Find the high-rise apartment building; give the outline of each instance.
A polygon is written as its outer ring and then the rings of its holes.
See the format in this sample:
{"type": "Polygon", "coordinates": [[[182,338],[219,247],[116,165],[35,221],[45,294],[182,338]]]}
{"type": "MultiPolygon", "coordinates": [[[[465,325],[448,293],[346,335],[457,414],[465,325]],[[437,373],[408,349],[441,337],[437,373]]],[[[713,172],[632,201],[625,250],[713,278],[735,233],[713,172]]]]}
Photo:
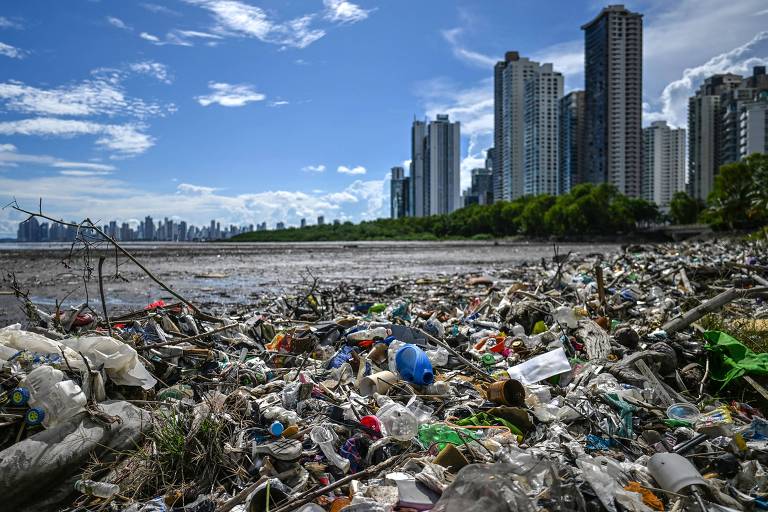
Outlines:
{"type": "Polygon", "coordinates": [[[497,62],[494,68],[494,141],[493,164],[493,183],[495,200],[510,200],[524,195],[524,169],[525,161],[524,146],[525,82],[534,76],[539,64],[521,56],[515,51],[506,52],[504,61],[497,62]]]}
{"type": "Polygon", "coordinates": [[[535,72],[524,84],[524,169],[524,194],[529,195],[549,194],[557,195],[560,189],[559,132],[559,103],[563,93],[563,75],[553,70],[552,63],[535,67],[535,72]]]}
{"type": "Polygon", "coordinates": [[[410,179],[405,176],[404,168],[399,166],[391,168],[390,195],[390,218],[401,218],[409,215],[408,207],[409,203],[410,179]]]}
{"type": "Polygon", "coordinates": [[[740,158],[744,158],[755,153],[764,153],[768,154],[768,91],[762,91],[756,99],[742,106],[740,110],[739,151],[740,158]]]}
{"type": "Polygon", "coordinates": [[[628,10],[622,5],[612,5],[603,9],[596,18],[582,26],[585,33],[585,76],[587,172],[586,177],[587,181],[598,183],[607,182],[615,185],[620,192],[635,197],[641,196],[642,175],[642,15],[628,10]]]}
{"type": "Polygon", "coordinates": [[[410,185],[411,214],[416,217],[449,213],[461,207],[460,198],[460,122],[450,122],[448,115],[437,115],[436,120],[427,122],[414,121],[412,127],[412,151],[410,185]]]}
{"type": "Polygon", "coordinates": [[[559,114],[560,118],[559,130],[560,158],[560,171],[559,194],[566,194],[576,185],[585,181],[586,165],[585,132],[585,92],[581,90],[573,91],[561,98],[559,114]]]}
{"type": "Polygon", "coordinates": [[[732,102],[736,97],[731,93],[742,84],[742,76],[734,74],[718,74],[707,78],[689,101],[688,108],[688,193],[698,199],[706,200],[711,191],[719,166],[736,158],[738,135],[736,125],[739,123],[732,118],[734,113],[728,114],[728,108],[723,109],[723,101],[732,102]],[[727,137],[725,126],[726,121],[732,133],[727,137]]]}
{"type": "Polygon", "coordinates": [[[644,140],[644,169],[643,198],[656,203],[664,210],[668,209],[673,195],[680,191],[685,191],[686,183],[686,130],[681,128],[675,129],[668,126],[666,121],[656,121],[643,130],[644,140]]]}
{"type": "Polygon", "coordinates": [[[486,205],[493,203],[493,187],[492,170],[485,168],[475,168],[471,170],[471,186],[464,191],[462,199],[463,206],[468,206],[474,204],[486,205]]]}

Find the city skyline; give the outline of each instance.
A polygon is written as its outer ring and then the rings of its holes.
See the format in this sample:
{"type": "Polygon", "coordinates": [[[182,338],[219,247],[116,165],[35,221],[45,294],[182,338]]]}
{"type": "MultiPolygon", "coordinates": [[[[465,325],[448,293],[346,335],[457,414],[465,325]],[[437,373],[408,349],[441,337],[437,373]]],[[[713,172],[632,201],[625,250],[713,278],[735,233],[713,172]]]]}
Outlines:
{"type": "MultiPolygon", "coordinates": [[[[173,13],[154,11],[140,3],[88,2],[43,2],[6,5],[0,13],[0,58],[7,73],[0,83],[0,188],[4,205],[15,197],[28,206],[42,197],[45,211],[58,218],[113,217],[123,221],[139,220],[145,210],[157,216],[179,216],[201,225],[210,216],[235,224],[279,221],[293,224],[320,214],[348,221],[387,216],[389,208],[387,174],[393,165],[407,166],[410,150],[404,126],[415,116],[422,118],[444,113],[461,123],[461,190],[471,186],[470,171],[484,166],[485,150],[493,146],[493,66],[510,47],[538,62],[551,64],[564,75],[564,93],[584,88],[582,25],[595,18],[607,3],[543,2],[514,17],[505,15],[515,8],[490,2],[473,5],[446,2],[436,11],[428,3],[316,1],[286,7],[282,2],[190,0],[163,3],[173,13]],[[418,37],[406,46],[385,36],[395,21],[418,37]],[[233,11],[221,7],[237,8],[246,20],[262,19],[266,32],[248,32],[254,25],[233,25],[233,11]],[[384,73],[400,76],[396,83],[366,79],[384,73]],[[287,23],[304,15],[310,16],[303,29],[287,23]],[[66,37],[75,30],[81,38],[66,37]],[[242,58],[255,65],[241,66],[242,58]]],[[[711,74],[729,72],[750,76],[752,66],[768,63],[768,14],[760,2],[741,2],[728,8],[705,2],[625,2],[627,8],[644,16],[643,127],[662,118],[675,128],[687,126],[687,99],[711,74]]],[[[20,217],[7,209],[0,212],[0,236],[14,236],[20,217]]]]}

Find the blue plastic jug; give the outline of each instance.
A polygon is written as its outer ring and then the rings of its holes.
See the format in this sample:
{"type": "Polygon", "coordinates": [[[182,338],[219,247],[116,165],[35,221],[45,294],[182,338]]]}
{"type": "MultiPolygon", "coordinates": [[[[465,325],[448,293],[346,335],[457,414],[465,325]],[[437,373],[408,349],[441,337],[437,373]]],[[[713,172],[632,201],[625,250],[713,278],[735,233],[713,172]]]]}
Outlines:
{"type": "Polygon", "coordinates": [[[397,351],[395,358],[396,367],[401,376],[407,381],[422,386],[431,384],[434,380],[433,368],[425,352],[415,345],[411,344],[406,344],[397,351]]]}

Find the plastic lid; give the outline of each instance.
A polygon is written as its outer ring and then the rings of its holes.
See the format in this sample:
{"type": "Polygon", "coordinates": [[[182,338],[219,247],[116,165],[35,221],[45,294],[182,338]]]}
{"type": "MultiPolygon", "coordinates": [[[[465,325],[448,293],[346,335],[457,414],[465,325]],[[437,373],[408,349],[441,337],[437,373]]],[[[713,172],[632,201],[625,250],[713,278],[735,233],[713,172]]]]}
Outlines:
{"type": "Polygon", "coordinates": [[[25,405],[28,401],[30,397],[30,393],[28,389],[24,387],[19,387],[14,389],[11,395],[11,403],[16,406],[21,406],[25,405]]]}
{"type": "Polygon", "coordinates": [[[38,408],[30,408],[25,415],[25,422],[30,426],[34,426],[38,425],[42,423],[45,417],[45,410],[38,408]]]}
{"type": "Polygon", "coordinates": [[[672,419],[677,420],[692,422],[696,421],[701,415],[697,407],[687,403],[675,403],[668,407],[666,412],[668,417],[672,419]]]}

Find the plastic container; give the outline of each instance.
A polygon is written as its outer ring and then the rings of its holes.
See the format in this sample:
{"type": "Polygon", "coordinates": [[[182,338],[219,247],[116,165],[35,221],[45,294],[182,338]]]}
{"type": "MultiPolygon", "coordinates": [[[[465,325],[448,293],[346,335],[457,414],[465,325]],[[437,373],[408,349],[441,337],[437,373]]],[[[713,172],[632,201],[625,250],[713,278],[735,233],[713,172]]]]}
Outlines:
{"type": "Polygon", "coordinates": [[[361,341],[368,340],[383,339],[387,337],[391,334],[390,330],[384,327],[376,327],[376,328],[358,331],[348,334],[346,337],[348,341],[361,341]]]}
{"type": "Polygon", "coordinates": [[[110,498],[120,491],[119,485],[103,482],[98,482],[91,480],[77,480],[74,486],[77,491],[85,495],[103,498],[110,498]]]}
{"type": "Polygon", "coordinates": [[[313,427],[310,433],[310,439],[318,445],[328,461],[345,473],[349,471],[350,467],[350,461],[337,453],[334,448],[334,444],[337,440],[337,436],[330,428],[320,425],[313,427]]]}
{"type": "Polygon", "coordinates": [[[30,425],[42,424],[45,428],[50,428],[71,418],[84,410],[87,400],[86,396],[75,382],[70,380],[64,380],[65,376],[63,372],[48,366],[40,366],[29,373],[19,386],[26,389],[29,394],[28,403],[30,408],[25,417],[25,421],[30,425]]]}
{"type": "Polygon", "coordinates": [[[381,407],[377,412],[376,417],[380,420],[385,435],[390,436],[402,441],[406,441],[411,439],[417,435],[419,424],[414,414],[401,404],[395,402],[387,397],[379,397],[378,401],[381,407]]]}
{"type": "Polygon", "coordinates": [[[429,350],[425,352],[431,363],[433,367],[438,367],[447,366],[450,354],[444,347],[436,347],[435,349],[429,350]]]}
{"type": "Polygon", "coordinates": [[[693,423],[697,421],[701,416],[701,414],[697,407],[691,404],[685,403],[675,403],[668,407],[666,411],[667,415],[670,419],[686,421],[693,423]]]}
{"type": "Polygon", "coordinates": [[[434,380],[434,375],[432,365],[425,352],[415,345],[407,344],[402,347],[397,351],[395,359],[396,366],[398,371],[404,380],[422,386],[430,385],[434,380]]]}

